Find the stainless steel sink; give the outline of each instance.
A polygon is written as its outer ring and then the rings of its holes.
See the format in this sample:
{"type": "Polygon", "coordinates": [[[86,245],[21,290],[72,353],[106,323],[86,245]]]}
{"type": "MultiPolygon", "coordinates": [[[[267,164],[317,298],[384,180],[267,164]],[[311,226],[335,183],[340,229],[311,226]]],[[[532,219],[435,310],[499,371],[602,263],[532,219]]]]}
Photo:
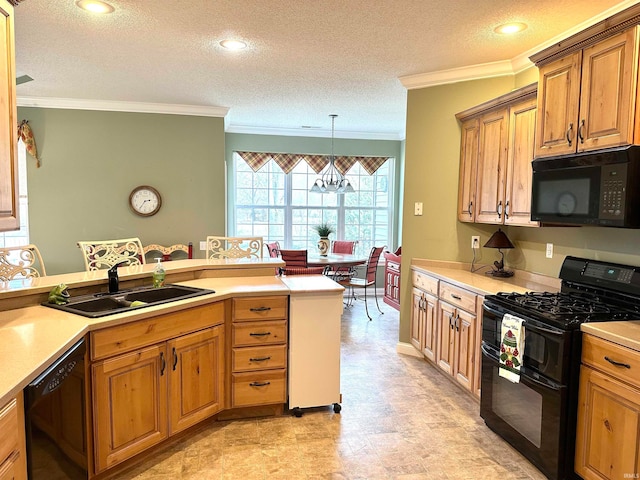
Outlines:
{"type": "Polygon", "coordinates": [[[69,303],[62,305],[43,303],[42,305],[91,318],[95,318],[151,306],[195,297],[207,294],[216,293],[212,290],[178,285],[168,285],[161,288],[143,287],[120,291],[112,294],[106,293],[100,293],[69,298],[69,303]]]}

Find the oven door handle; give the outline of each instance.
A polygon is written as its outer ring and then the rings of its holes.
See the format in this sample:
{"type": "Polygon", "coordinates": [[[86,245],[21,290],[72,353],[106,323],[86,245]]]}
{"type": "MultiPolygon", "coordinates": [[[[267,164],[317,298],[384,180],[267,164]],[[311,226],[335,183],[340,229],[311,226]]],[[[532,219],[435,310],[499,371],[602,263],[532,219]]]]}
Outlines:
{"type": "MultiPolygon", "coordinates": [[[[528,329],[535,332],[541,333],[545,333],[556,336],[562,336],[564,332],[558,329],[552,329],[534,325],[525,319],[523,325],[528,329]]],[[[490,306],[486,303],[483,304],[484,309],[496,316],[500,318],[504,317],[504,312],[501,312],[490,306]]]]}

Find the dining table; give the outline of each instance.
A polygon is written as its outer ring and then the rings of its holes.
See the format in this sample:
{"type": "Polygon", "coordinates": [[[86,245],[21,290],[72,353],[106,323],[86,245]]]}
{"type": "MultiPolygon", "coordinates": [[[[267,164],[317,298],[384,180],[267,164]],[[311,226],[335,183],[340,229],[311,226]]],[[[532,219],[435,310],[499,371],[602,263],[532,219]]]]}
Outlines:
{"type": "Polygon", "coordinates": [[[367,261],[367,257],[355,254],[344,254],[330,253],[325,256],[321,256],[316,254],[309,254],[307,261],[307,265],[310,267],[315,266],[330,266],[334,269],[346,269],[365,264],[367,261]]]}

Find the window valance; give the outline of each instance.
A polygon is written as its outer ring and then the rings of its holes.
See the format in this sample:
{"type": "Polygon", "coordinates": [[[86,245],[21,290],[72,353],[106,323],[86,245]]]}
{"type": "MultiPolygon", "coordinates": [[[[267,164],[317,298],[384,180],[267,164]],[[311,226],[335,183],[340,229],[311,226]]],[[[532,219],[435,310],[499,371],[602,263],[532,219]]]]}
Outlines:
{"type": "MultiPolygon", "coordinates": [[[[300,161],[305,161],[318,175],[329,163],[330,155],[320,155],[280,153],[252,152],[242,152],[238,151],[237,153],[250,167],[255,173],[265,164],[272,160],[282,169],[285,174],[290,173],[300,161]]],[[[335,156],[335,166],[341,174],[345,175],[350,168],[357,162],[358,162],[367,173],[371,175],[390,158],[388,157],[348,156],[335,156]]]]}

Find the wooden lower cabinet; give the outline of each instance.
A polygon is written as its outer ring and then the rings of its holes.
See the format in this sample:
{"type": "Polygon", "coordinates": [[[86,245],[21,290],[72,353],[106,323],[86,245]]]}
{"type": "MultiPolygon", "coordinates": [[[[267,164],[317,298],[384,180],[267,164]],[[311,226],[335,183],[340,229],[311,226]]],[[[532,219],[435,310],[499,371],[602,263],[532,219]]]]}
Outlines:
{"type": "Polygon", "coordinates": [[[437,348],[437,325],[436,321],[437,317],[437,299],[434,295],[424,294],[424,300],[423,304],[424,314],[424,343],[422,351],[424,355],[428,360],[435,361],[437,348]]]}
{"type": "Polygon", "coordinates": [[[610,342],[584,334],[580,383],[576,443],[575,471],[584,479],[589,480],[640,478],[640,353],[610,342]]]}
{"type": "MultiPolygon", "coordinates": [[[[95,464],[96,473],[100,473],[163,441],[170,436],[224,410],[225,360],[224,356],[225,326],[221,324],[181,335],[94,362],[91,366],[92,382],[95,464]]],[[[210,325],[224,322],[224,309],[220,303],[157,317],[152,321],[155,328],[146,330],[151,338],[158,339],[159,335],[168,336],[183,329],[185,324],[197,317],[210,325]]],[[[136,345],[143,341],[141,336],[119,336],[119,332],[128,333],[136,323],[99,331],[93,336],[105,340],[104,345],[125,346],[132,338],[136,345]]]]}
{"type": "Polygon", "coordinates": [[[18,396],[0,409],[0,480],[27,480],[26,461],[25,432],[24,423],[24,407],[22,393],[18,396]]]}
{"type": "Polygon", "coordinates": [[[436,364],[449,375],[453,375],[455,359],[454,358],[455,353],[454,344],[455,337],[454,332],[454,323],[456,308],[449,304],[443,301],[439,302],[437,318],[438,332],[437,343],[436,364]]]}
{"type": "Polygon", "coordinates": [[[422,351],[424,344],[424,331],[426,311],[424,308],[424,292],[416,288],[412,288],[412,306],[410,334],[410,342],[418,351],[422,351]]]}

